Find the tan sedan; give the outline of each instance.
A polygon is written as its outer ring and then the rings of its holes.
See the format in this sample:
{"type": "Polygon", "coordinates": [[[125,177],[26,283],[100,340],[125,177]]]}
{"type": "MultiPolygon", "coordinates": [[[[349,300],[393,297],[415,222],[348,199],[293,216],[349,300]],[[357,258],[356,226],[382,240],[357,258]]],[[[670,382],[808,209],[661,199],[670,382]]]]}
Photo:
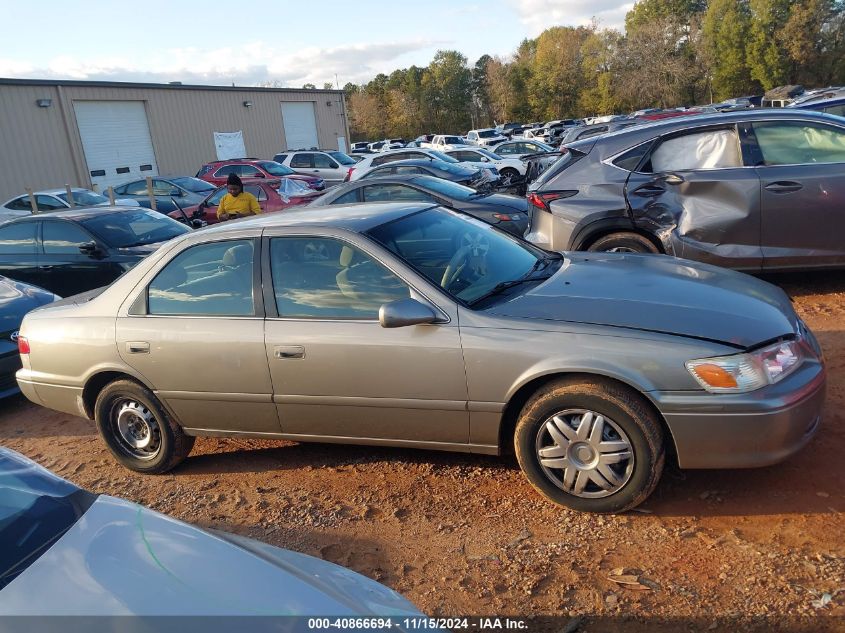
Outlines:
{"type": "Polygon", "coordinates": [[[458,212],[420,204],[379,204],[307,209],[228,223],[175,238],[103,291],[67,299],[26,315],[18,338],[24,364],[17,381],[29,400],[91,419],[119,462],[138,472],[162,473],[187,457],[196,436],[235,436],[397,446],[495,454],[514,449],[528,480],[549,499],[584,511],[613,512],[633,507],[648,496],[659,480],[668,448],[684,468],[755,466],[780,461],[807,443],[818,428],[826,375],[817,344],[780,289],[748,276],[672,258],[617,254],[563,255],[546,251],[458,212]]]}

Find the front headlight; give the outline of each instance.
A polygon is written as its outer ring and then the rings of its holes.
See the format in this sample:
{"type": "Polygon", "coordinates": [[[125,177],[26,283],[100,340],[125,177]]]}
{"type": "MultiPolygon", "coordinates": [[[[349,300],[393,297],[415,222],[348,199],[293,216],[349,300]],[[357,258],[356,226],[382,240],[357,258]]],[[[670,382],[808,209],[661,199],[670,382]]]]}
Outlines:
{"type": "Polygon", "coordinates": [[[804,359],[803,346],[799,340],[780,342],[753,352],[729,356],[717,357],[687,361],[686,367],[703,388],[712,393],[744,393],[778,382],[796,370],[804,359]]]}

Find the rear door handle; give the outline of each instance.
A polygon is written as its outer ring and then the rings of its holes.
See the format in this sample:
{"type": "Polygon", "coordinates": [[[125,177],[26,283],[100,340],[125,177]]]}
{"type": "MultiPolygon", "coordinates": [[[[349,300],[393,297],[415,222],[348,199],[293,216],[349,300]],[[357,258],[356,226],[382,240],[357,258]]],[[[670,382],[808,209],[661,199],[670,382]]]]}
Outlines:
{"type": "Polygon", "coordinates": [[[803,185],[797,182],[791,181],[779,181],[770,183],[765,186],[765,190],[775,193],[787,193],[796,192],[802,189],[803,185]]]}
{"type": "Polygon", "coordinates": [[[127,352],[131,354],[135,354],[150,353],[150,344],[147,342],[137,341],[132,342],[126,342],[126,348],[127,352]]]}
{"type": "Polygon", "coordinates": [[[302,359],[305,355],[305,346],[293,345],[291,346],[274,346],[274,357],[277,359],[302,359]]]}
{"type": "Polygon", "coordinates": [[[39,268],[41,270],[51,270],[55,267],[52,265],[40,265],[39,268]]]}

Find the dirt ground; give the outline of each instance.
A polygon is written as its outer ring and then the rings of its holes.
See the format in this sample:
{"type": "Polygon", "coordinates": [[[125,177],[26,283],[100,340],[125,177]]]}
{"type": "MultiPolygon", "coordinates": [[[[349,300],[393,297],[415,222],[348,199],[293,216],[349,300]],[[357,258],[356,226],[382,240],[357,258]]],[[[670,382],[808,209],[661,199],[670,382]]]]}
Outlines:
{"type": "Polygon", "coordinates": [[[511,459],[395,449],[200,438],[186,463],[165,476],[140,476],[117,466],[87,420],[42,409],[19,397],[0,403],[0,443],[19,451],[86,489],[129,499],[186,521],[238,533],[344,565],[399,590],[428,614],[441,616],[476,615],[561,616],[552,627],[556,631],[662,630],[705,631],[773,630],[845,631],[845,273],[818,273],[768,278],[785,289],[823,345],[830,376],[823,429],[806,449],[785,463],[764,469],[738,471],[667,471],[655,494],[639,510],[620,516],[592,516],[556,508],[533,491],[511,459]],[[639,579],[639,590],[612,580],[621,568],[639,579]]]}

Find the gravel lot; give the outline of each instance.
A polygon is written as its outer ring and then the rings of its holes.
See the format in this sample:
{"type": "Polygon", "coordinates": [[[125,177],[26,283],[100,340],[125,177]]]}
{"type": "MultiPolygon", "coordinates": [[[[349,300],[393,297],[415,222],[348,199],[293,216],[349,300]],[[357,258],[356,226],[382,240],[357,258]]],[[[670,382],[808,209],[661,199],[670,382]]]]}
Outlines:
{"type": "Polygon", "coordinates": [[[342,564],[395,588],[431,615],[560,615],[542,627],[557,631],[721,631],[760,630],[845,631],[845,419],[845,273],[816,273],[768,278],[785,288],[823,345],[831,377],[822,430],[809,447],[783,465],[748,471],[667,471],[655,494],[639,510],[620,516],[589,516],[563,510],[546,502],[528,486],[512,459],[392,449],[200,438],[189,460],[167,476],[139,476],[114,463],[88,421],[39,408],[19,396],[0,403],[0,443],[17,450],[77,484],[96,492],[123,497],[187,521],[231,531],[342,564]]]}

